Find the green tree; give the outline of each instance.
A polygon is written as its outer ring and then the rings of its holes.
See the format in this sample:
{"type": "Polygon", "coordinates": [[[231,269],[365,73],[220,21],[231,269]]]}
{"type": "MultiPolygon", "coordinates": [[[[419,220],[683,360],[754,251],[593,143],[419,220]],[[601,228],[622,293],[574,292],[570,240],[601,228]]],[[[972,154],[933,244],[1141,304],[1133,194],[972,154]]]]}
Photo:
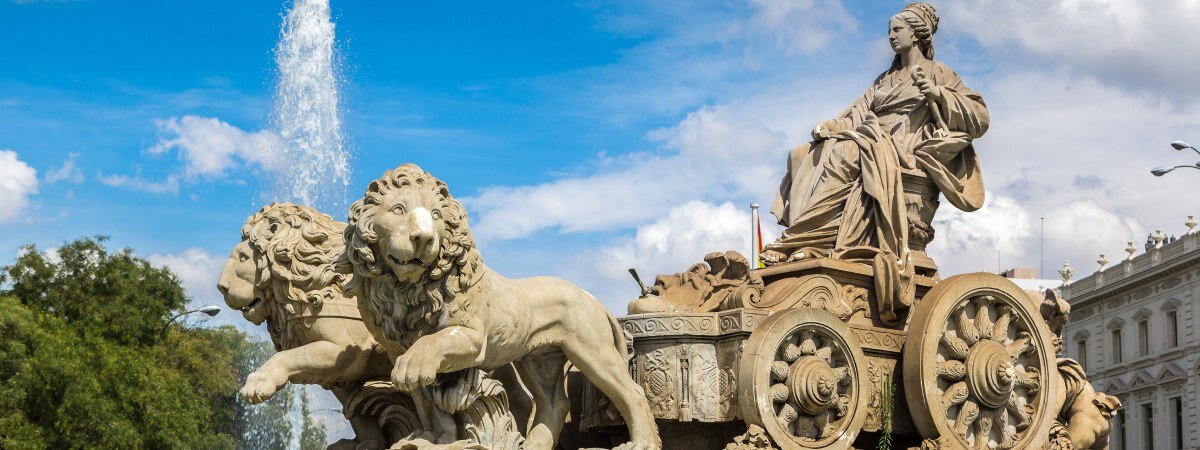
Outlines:
{"type": "Polygon", "coordinates": [[[160,339],[160,329],[188,303],[176,277],[167,270],[154,267],[128,249],[110,253],[104,246],[105,238],[86,238],[63,244],[55,258],[28,245],[12,265],[0,268],[0,449],[77,449],[81,448],[170,449],[284,448],[291,436],[286,415],[294,403],[291,392],[264,406],[249,408],[237,398],[237,391],[247,374],[272,352],[270,345],[231,328],[177,328],[160,339]]]}
{"type": "Polygon", "coordinates": [[[149,345],[156,341],[159,331],[173,312],[185,306],[188,300],[177,278],[167,269],[154,267],[147,261],[138,257],[128,248],[115,253],[108,252],[103,245],[107,237],[82,238],[68,243],[57,249],[58,262],[31,245],[26,246],[13,265],[5,267],[0,284],[10,283],[12,288],[5,292],[33,310],[48,313],[61,319],[74,329],[125,345],[149,345]]]}

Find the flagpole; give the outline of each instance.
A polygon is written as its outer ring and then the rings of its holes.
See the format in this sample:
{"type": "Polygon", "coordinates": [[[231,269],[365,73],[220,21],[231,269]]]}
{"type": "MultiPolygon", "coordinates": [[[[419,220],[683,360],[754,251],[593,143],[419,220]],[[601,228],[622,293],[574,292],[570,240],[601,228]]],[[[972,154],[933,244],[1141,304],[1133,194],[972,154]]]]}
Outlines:
{"type": "Polygon", "coordinates": [[[759,204],[752,203],[750,206],[752,214],[751,221],[751,252],[753,256],[753,268],[757,268],[761,267],[761,257],[760,250],[762,246],[760,240],[761,238],[758,231],[759,225],[759,204]]]}

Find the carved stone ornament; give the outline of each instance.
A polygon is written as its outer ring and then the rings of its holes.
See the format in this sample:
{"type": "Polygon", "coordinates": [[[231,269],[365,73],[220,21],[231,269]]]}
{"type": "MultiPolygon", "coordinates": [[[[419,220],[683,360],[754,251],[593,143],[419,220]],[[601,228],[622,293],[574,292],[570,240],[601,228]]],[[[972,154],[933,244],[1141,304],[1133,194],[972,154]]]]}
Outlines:
{"type": "Polygon", "coordinates": [[[916,425],[924,436],[938,436],[952,441],[960,448],[1026,449],[1039,446],[1045,441],[1056,412],[1053,408],[1057,393],[1053,355],[1052,334],[1026,294],[1006,279],[992,274],[978,273],[953,276],[936,285],[916,307],[910,325],[908,343],[903,353],[906,396],[916,425]]]}
{"type": "Polygon", "coordinates": [[[812,308],[797,308],[775,313],[768,317],[751,336],[740,364],[739,400],[744,418],[749,424],[762,426],[781,449],[849,449],[867,415],[860,404],[864,398],[862,365],[865,359],[857,340],[841,320],[828,311],[812,308]]]}
{"type": "Polygon", "coordinates": [[[810,275],[801,277],[785,279],[772,283],[759,298],[752,299],[747,306],[752,308],[779,311],[794,308],[819,308],[830,312],[843,321],[847,321],[853,316],[868,310],[867,291],[857,286],[839,284],[827,275],[810,275]]]}
{"type": "Polygon", "coordinates": [[[671,275],[658,275],[649,293],[631,302],[628,308],[630,314],[670,312],[704,312],[721,311],[748,306],[758,298],[762,290],[762,280],[751,273],[749,261],[737,251],[708,253],[704,258],[704,262],[692,265],[687,271],[671,275]]]}

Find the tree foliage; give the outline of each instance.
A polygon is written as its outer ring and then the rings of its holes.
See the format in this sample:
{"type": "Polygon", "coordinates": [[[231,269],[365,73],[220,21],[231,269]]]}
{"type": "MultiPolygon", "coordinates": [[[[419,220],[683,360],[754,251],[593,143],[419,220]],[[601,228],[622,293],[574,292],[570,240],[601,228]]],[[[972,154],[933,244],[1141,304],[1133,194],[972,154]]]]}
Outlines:
{"type": "Polygon", "coordinates": [[[110,253],[104,246],[105,238],[84,238],[63,245],[54,257],[28,245],[13,264],[0,269],[0,449],[144,448],[149,449],[201,448],[210,449],[257,448],[285,448],[291,436],[287,415],[295,400],[290,392],[263,406],[248,408],[236,397],[242,379],[272,352],[270,345],[231,328],[177,328],[160,338],[160,332],[171,317],[187,305],[187,298],[176,277],[166,269],[155,267],[128,249],[110,253]]]}

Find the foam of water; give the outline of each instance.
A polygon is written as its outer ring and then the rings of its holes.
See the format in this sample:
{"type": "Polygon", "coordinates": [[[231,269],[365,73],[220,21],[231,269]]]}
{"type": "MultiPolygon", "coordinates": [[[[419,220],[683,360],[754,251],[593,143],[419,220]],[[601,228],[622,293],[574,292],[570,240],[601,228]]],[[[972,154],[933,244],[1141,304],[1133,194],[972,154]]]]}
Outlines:
{"type": "Polygon", "coordinates": [[[339,93],[334,51],[334,24],[331,19],[329,0],[295,0],[282,25],[280,40],[275,50],[278,73],[273,123],[283,142],[273,173],[275,180],[270,200],[289,201],[325,210],[336,217],[346,204],[346,194],[349,181],[349,155],[344,145],[339,114],[339,93]]]}

